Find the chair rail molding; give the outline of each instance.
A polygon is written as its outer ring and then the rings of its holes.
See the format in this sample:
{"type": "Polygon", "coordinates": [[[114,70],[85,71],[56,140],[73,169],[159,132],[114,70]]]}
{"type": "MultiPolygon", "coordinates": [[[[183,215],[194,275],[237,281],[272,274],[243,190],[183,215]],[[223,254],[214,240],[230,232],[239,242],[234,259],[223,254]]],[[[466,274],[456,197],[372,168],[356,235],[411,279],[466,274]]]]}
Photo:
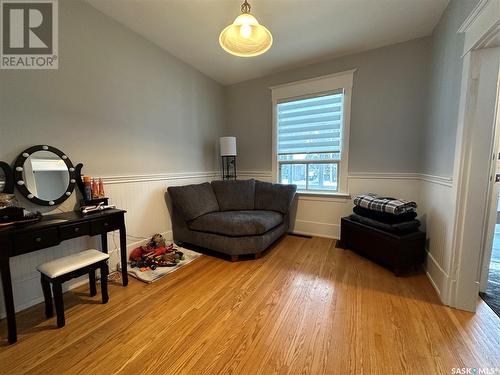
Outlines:
{"type": "Polygon", "coordinates": [[[139,182],[164,181],[181,180],[201,178],[216,178],[221,176],[220,172],[216,171],[210,171],[206,172],[178,172],[157,174],[137,175],[119,175],[107,176],[103,177],[103,182],[106,184],[117,184],[139,182]]]}
{"type": "MultiPolygon", "coordinates": [[[[110,203],[129,212],[125,216],[127,231],[127,252],[142,244],[155,233],[160,233],[168,240],[172,240],[172,234],[170,217],[165,198],[166,188],[173,185],[201,183],[221,178],[220,171],[200,171],[198,172],[178,172],[142,175],[116,175],[103,178],[107,195],[110,199],[110,203]]],[[[11,258],[12,280],[15,298],[15,311],[20,311],[43,301],[43,297],[40,286],[40,276],[36,269],[39,264],[89,248],[99,248],[101,241],[93,237],[84,237],[65,241],[57,246],[11,258]]],[[[110,270],[115,270],[119,259],[118,242],[117,233],[111,231],[108,235],[108,242],[110,270]]],[[[75,278],[64,286],[65,290],[74,288],[88,281],[75,278]]],[[[72,204],[58,206],[60,210],[72,210],[77,201],[73,198],[72,204]]],[[[0,303],[0,318],[5,316],[4,306],[0,303]]],[[[4,298],[0,290],[0,299],[4,298]]]]}

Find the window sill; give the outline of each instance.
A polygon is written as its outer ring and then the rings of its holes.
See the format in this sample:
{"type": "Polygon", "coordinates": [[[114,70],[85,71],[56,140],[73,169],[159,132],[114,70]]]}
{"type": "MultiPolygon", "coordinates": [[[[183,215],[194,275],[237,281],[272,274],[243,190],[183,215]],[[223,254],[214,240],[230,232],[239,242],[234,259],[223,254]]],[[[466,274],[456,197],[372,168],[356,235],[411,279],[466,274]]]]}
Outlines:
{"type": "Polygon", "coordinates": [[[346,193],[333,192],[317,191],[319,192],[310,191],[298,190],[297,193],[300,196],[305,196],[310,197],[308,196],[315,197],[313,196],[323,197],[342,198],[347,199],[351,199],[351,198],[350,194],[346,193]]]}

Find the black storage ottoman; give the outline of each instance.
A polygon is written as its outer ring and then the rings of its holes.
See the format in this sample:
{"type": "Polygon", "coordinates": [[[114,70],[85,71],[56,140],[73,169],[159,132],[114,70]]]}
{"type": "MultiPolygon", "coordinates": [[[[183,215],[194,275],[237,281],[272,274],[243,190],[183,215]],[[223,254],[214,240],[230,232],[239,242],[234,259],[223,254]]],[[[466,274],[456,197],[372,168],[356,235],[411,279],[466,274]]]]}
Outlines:
{"type": "Polygon", "coordinates": [[[405,274],[423,263],[425,259],[425,245],[426,237],[425,232],[417,231],[411,233],[399,235],[387,232],[353,221],[345,217],[341,219],[341,238],[336,247],[352,250],[361,255],[391,270],[398,276],[405,274]]]}

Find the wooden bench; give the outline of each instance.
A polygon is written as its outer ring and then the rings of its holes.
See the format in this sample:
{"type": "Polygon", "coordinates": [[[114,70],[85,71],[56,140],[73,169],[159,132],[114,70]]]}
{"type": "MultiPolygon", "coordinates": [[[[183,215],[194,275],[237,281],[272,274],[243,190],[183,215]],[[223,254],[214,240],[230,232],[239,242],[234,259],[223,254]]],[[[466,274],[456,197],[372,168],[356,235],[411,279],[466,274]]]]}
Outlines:
{"type": "Polygon", "coordinates": [[[101,284],[102,304],[108,303],[107,279],[109,272],[107,263],[109,255],[98,250],[90,249],[45,263],[39,266],[38,270],[41,274],[41,282],[45,303],[45,310],[47,318],[53,317],[52,298],[50,284],[52,285],[57,316],[57,326],[61,329],[65,324],[64,309],[62,289],[62,284],[71,279],[87,274],[89,275],[90,295],[94,297],[97,293],[96,288],[96,283],[95,270],[99,268],[101,273],[101,284]]]}
{"type": "Polygon", "coordinates": [[[397,276],[401,276],[422,265],[426,255],[425,249],[426,233],[419,231],[400,235],[386,232],[361,223],[356,222],[345,217],[341,219],[341,232],[340,239],[337,243],[338,248],[350,249],[367,258],[383,266],[392,270],[397,276]]]}

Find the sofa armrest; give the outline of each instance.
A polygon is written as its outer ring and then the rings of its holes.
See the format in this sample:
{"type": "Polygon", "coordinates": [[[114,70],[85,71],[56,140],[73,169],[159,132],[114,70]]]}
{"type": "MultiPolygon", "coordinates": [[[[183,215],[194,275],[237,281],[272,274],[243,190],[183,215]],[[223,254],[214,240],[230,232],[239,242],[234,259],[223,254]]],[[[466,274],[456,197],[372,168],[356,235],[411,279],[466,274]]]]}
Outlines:
{"type": "Polygon", "coordinates": [[[283,214],[287,214],[293,201],[297,189],[296,185],[281,184],[256,181],[255,184],[255,209],[270,210],[279,212],[283,214]]]}

